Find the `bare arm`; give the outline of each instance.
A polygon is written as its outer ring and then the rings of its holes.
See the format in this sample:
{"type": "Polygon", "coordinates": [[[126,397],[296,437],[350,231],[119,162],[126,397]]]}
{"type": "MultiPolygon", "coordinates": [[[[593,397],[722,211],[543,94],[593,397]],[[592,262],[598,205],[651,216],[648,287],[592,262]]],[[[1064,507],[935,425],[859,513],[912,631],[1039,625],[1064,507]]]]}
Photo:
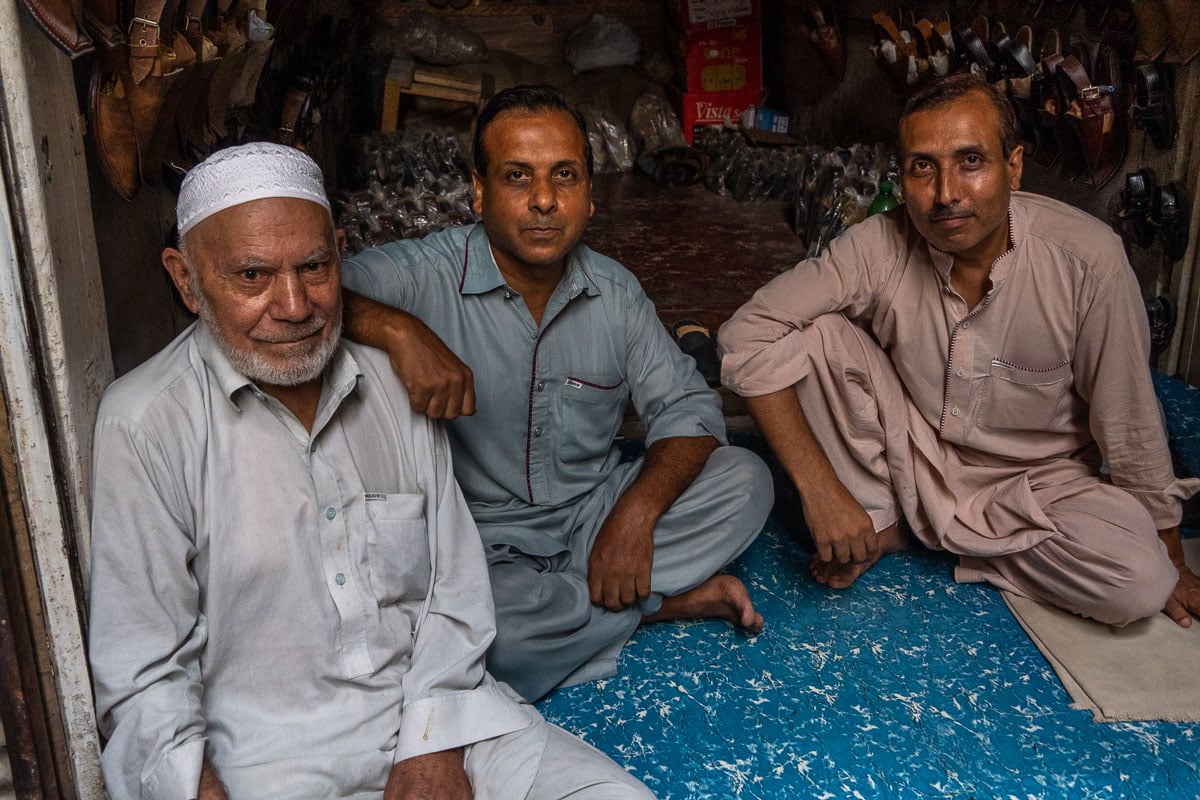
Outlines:
{"type": "Polygon", "coordinates": [[[1159,530],[1159,536],[1166,546],[1170,557],[1177,569],[1179,576],[1176,586],[1164,609],[1165,613],[1179,625],[1186,628],[1192,624],[1192,615],[1200,615],[1200,578],[1189,569],[1185,562],[1179,527],[1175,527],[1159,530]]]}
{"type": "Polygon", "coordinates": [[[589,585],[591,601],[614,611],[621,610],[650,594],[654,548],[653,531],[658,519],[692,483],[718,445],[716,439],[710,436],[694,437],[669,437],[654,442],[648,449],[638,476],[615,503],[598,533],[589,558],[589,585]]]}
{"type": "Polygon", "coordinates": [[[751,415],[800,493],[804,516],[816,543],[818,560],[826,562],[851,563],[870,561],[879,551],[879,538],[870,517],[841,481],[808,424],[794,388],[790,387],[769,394],[743,398],[751,415]]]}
{"type": "Polygon", "coordinates": [[[344,289],[345,331],[352,340],[387,351],[394,370],[408,389],[410,403],[413,409],[434,419],[453,419],[460,415],[468,416],[476,413],[472,371],[421,320],[408,313],[344,289]]]}
{"type": "Polygon", "coordinates": [[[228,795],[215,769],[207,757],[203,761],[197,798],[201,800],[229,800],[228,795]]]}
{"type": "Polygon", "coordinates": [[[452,749],[406,759],[393,765],[384,793],[384,800],[472,800],[473,791],[463,765],[463,753],[461,749],[452,749]]]}

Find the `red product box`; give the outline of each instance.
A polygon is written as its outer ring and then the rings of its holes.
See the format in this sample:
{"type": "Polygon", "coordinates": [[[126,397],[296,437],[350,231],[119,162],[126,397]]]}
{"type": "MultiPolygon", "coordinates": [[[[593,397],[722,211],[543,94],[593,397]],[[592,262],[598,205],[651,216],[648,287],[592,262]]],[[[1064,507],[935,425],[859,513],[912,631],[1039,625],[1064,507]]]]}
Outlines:
{"type": "Polygon", "coordinates": [[[676,84],[684,92],[746,91],[762,89],[762,71],[761,24],[752,23],[692,31],[673,37],[676,72],[676,84]]]}
{"type": "Polygon", "coordinates": [[[744,111],[752,106],[760,104],[762,100],[762,92],[759,87],[731,92],[698,92],[680,93],[676,91],[670,93],[678,109],[684,135],[689,145],[693,143],[693,136],[695,128],[706,125],[729,123],[737,125],[744,111]]]}
{"type": "Polygon", "coordinates": [[[731,21],[739,23],[757,22],[761,20],[761,0],[666,0],[669,4],[674,6],[674,22],[680,30],[689,31],[710,26],[727,24],[731,21]]]}

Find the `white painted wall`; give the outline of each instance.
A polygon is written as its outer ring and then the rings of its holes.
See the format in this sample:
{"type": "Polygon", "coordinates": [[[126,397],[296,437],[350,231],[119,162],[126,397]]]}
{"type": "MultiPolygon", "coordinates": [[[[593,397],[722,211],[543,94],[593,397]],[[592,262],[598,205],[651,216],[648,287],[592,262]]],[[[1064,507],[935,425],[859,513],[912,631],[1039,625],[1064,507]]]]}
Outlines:
{"type": "Polygon", "coordinates": [[[54,47],[13,0],[0,0],[0,379],[8,402],[22,494],[32,541],[62,717],[66,730],[74,794],[82,800],[105,798],[98,760],[99,749],[84,642],[84,596],[87,574],[91,428],[102,391],[113,376],[83,150],[84,125],[77,112],[71,66],[68,58],[54,47]]]}

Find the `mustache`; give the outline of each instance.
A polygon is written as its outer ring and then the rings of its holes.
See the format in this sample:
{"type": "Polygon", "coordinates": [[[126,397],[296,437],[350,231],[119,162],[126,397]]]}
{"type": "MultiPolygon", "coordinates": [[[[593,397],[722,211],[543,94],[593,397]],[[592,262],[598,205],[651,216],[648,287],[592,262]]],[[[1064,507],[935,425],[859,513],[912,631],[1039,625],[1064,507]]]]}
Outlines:
{"type": "Polygon", "coordinates": [[[936,221],[945,219],[975,216],[977,213],[976,209],[968,205],[956,204],[957,205],[939,206],[929,212],[928,217],[929,221],[936,221]]]}
{"type": "Polygon", "coordinates": [[[328,324],[328,320],[323,316],[316,316],[301,323],[278,322],[272,330],[254,333],[254,338],[260,342],[285,344],[307,338],[321,331],[328,324]]]}

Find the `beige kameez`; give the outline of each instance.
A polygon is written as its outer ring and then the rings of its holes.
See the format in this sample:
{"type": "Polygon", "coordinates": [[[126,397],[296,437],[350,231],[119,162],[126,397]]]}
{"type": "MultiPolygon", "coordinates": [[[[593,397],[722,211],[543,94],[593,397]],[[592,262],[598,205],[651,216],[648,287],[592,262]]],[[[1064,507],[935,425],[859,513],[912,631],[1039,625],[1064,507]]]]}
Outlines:
{"type": "Polygon", "coordinates": [[[990,290],[972,310],[949,281],[953,257],[930,247],[900,211],[867,219],[833,242],[825,256],[803,262],[764,286],[720,331],[724,382],[741,395],[758,396],[796,385],[806,415],[839,475],[881,529],[904,516],[922,544],[959,554],[958,580],[987,582],[1119,625],[1158,611],[1174,586],[1176,574],[1156,531],[1179,523],[1180,501],[1200,488],[1200,480],[1176,480],[1149,371],[1147,322],[1138,287],[1117,236],[1098,220],[1049,198],[1019,192],[1013,194],[1009,219],[1012,247],[993,264],[990,290]]]}

